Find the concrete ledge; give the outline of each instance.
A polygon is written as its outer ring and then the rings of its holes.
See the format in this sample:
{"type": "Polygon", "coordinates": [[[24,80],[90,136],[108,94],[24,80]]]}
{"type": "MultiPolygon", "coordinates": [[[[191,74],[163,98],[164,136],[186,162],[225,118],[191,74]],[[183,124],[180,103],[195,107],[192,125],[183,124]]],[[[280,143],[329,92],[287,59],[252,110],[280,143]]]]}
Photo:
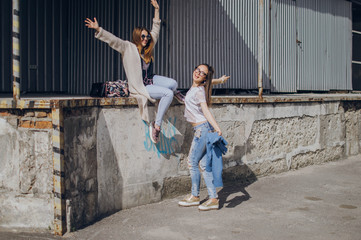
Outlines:
{"type": "MultiPolygon", "coordinates": [[[[38,109],[59,107],[70,108],[82,107],[101,106],[137,106],[137,102],[135,98],[131,97],[127,98],[100,98],[84,97],[60,97],[28,98],[24,98],[16,102],[10,98],[0,99],[0,109],[38,109]]],[[[341,94],[331,94],[300,94],[278,95],[266,95],[261,98],[257,96],[213,96],[212,98],[213,104],[233,104],[256,103],[284,103],[319,102],[342,101],[361,101],[361,93],[341,94]]],[[[176,101],[173,102],[177,105],[176,101]]]]}

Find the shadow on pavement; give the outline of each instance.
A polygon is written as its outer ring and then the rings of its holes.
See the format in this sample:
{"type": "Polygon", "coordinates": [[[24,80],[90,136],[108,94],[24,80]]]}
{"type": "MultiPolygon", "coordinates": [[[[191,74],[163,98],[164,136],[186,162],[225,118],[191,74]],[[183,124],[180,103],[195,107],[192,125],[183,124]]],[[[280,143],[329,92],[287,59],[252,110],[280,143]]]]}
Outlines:
{"type": "Polygon", "coordinates": [[[249,200],[251,197],[246,190],[248,186],[257,181],[256,175],[250,170],[248,166],[244,164],[231,168],[231,170],[225,170],[223,173],[223,178],[226,185],[218,192],[219,204],[219,209],[224,207],[229,208],[233,208],[239,205],[243,202],[249,200]],[[244,193],[241,197],[238,193],[244,193]]]}

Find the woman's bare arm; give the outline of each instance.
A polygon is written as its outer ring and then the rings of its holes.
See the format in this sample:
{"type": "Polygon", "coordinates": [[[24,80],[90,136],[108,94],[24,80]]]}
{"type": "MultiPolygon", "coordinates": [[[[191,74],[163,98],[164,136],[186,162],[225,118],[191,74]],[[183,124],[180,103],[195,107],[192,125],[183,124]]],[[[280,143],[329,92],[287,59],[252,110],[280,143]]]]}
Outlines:
{"type": "Polygon", "coordinates": [[[223,75],[221,78],[216,79],[212,79],[212,85],[223,84],[227,82],[230,77],[230,76],[223,75]]]}
{"type": "Polygon", "coordinates": [[[209,110],[209,109],[206,102],[201,102],[203,103],[200,103],[202,111],[207,120],[212,126],[217,133],[218,133],[220,137],[222,134],[221,130],[213,116],[209,110]]]}

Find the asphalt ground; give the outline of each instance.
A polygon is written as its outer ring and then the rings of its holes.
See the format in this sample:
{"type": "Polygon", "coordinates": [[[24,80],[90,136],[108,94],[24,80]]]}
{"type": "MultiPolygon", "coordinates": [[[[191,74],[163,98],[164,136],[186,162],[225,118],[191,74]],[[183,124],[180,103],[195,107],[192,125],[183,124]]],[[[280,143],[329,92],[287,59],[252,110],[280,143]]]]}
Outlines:
{"type": "MultiPolygon", "coordinates": [[[[172,239],[190,240],[197,239],[245,239],[249,240],[278,239],[348,240],[361,240],[361,155],[334,162],[310,166],[300,169],[257,179],[247,185],[235,184],[225,187],[219,191],[220,209],[201,213],[196,207],[179,207],[177,203],[183,196],[172,199],[168,199],[161,202],[124,210],[102,219],[92,225],[68,234],[61,238],[53,235],[48,231],[13,229],[0,229],[0,239],[13,239],[17,240],[30,239],[78,239],[83,240],[102,239],[172,239]]],[[[207,194],[204,189],[201,194],[201,199],[205,199],[207,194]]]]}

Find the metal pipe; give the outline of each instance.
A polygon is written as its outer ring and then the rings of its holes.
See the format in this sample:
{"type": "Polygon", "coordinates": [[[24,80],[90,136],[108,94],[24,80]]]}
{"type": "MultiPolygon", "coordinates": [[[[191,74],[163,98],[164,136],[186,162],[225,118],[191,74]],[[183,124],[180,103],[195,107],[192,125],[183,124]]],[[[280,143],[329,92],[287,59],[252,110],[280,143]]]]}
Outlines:
{"type": "Polygon", "coordinates": [[[264,49],[264,0],[259,0],[258,9],[259,7],[258,28],[258,82],[259,98],[262,98],[263,90],[263,69],[264,49]]]}
{"type": "Polygon", "coordinates": [[[13,66],[12,64],[13,76],[13,95],[14,101],[16,101],[21,98],[20,97],[20,81],[21,77],[20,72],[20,28],[19,15],[20,11],[19,0],[13,0],[12,3],[12,19],[13,17],[12,26],[12,51],[13,53],[12,60],[13,66]]]}

